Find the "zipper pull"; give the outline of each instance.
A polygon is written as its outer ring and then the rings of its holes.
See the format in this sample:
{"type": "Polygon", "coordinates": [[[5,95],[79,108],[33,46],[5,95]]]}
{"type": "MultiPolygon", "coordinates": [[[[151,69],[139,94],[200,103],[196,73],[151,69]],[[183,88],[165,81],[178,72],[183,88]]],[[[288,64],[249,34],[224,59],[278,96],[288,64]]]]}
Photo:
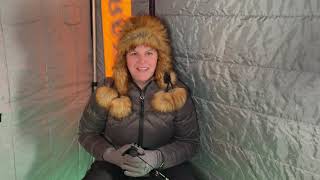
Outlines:
{"type": "Polygon", "coordinates": [[[145,97],[144,96],[144,91],[142,91],[144,90],[140,91],[140,94],[139,98],[141,102],[143,102],[145,97]]]}
{"type": "Polygon", "coordinates": [[[144,96],[143,95],[139,95],[141,96],[139,97],[141,101],[144,101],[144,96]]]}

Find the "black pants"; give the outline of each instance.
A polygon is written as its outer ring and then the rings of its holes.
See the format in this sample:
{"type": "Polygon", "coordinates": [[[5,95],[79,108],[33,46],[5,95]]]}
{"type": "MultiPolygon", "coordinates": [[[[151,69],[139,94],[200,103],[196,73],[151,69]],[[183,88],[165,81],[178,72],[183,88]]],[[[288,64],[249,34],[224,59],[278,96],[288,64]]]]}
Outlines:
{"type": "MultiPolygon", "coordinates": [[[[122,169],[114,165],[104,161],[95,161],[91,166],[91,167],[87,172],[83,180],[166,180],[159,177],[141,177],[137,178],[129,177],[125,176],[122,169]]],[[[195,180],[190,163],[186,162],[179,165],[163,170],[162,169],[162,174],[163,174],[171,180],[195,180]]]]}

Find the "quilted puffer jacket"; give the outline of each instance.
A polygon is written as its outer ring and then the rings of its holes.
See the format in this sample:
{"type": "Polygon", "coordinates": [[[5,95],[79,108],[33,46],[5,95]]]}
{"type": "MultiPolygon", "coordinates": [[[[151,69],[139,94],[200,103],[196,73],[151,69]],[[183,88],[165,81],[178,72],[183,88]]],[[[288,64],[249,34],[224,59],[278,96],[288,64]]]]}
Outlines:
{"type": "MultiPolygon", "coordinates": [[[[120,120],[110,115],[105,108],[99,106],[94,93],[84,111],[80,121],[79,132],[79,142],[84,148],[98,160],[102,160],[102,156],[107,147],[113,146],[118,147],[126,144],[137,143],[146,149],[157,149],[161,151],[164,159],[164,168],[172,167],[190,159],[197,151],[199,147],[199,130],[194,106],[191,98],[189,94],[183,107],[178,110],[171,112],[159,112],[153,109],[151,105],[153,94],[160,90],[155,81],[151,80],[142,91],[135,83],[129,83],[129,88],[128,96],[131,100],[132,104],[132,111],[130,115],[120,120]],[[139,135],[139,127],[140,129],[140,138],[139,135]]],[[[178,85],[183,86],[179,81],[178,85]]]]}

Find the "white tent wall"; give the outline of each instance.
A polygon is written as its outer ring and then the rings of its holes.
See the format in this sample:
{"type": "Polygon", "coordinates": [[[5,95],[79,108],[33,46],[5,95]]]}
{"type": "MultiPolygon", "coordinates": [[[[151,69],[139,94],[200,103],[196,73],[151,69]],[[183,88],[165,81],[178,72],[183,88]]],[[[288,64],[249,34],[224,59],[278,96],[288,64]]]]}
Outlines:
{"type": "Polygon", "coordinates": [[[285,179],[296,180],[313,180],[320,179],[320,53],[320,0],[195,0],[162,0],[156,2],[156,15],[161,17],[169,24],[174,51],[176,67],[181,77],[189,86],[193,94],[198,113],[201,132],[201,151],[193,161],[196,168],[202,175],[201,179],[246,180],[281,180],[285,179]]]}
{"type": "Polygon", "coordinates": [[[81,179],[92,158],[77,144],[77,127],[83,109],[91,92],[92,66],[91,60],[90,7],[90,2],[83,0],[53,0],[30,0],[26,1],[18,0],[0,0],[0,109],[2,116],[0,124],[0,179],[7,180],[60,180],[64,179],[73,180],[81,179]]]}

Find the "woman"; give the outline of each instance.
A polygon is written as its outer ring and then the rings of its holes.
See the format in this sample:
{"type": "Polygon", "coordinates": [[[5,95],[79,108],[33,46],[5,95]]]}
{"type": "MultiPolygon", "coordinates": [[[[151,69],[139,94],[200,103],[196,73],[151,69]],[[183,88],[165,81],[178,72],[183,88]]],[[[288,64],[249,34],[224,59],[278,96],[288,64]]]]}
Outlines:
{"type": "MultiPolygon", "coordinates": [[[[95,161],[83,179],[88,180],[106,180],[123,179],[139,177],[143,179],[158,179],[153,176],[156,168],[171,180],[179,179],[188,180],[194,179],[187,161],[191,159],[199,147],[199,135],[196,114],[192,101],[184,85],[178,81],[172,65],[170,45],[166,28],[158,18],[149,16],[130,17],[122,28],[117,48],[117,60],[115,64],[112,81],[97,89],[87,106],[80,121],[79,134],[79,142],[87,151],[95,157],[95,161]],[[126,153],[135,142],[138,156],[126,153]]],[[[162,175],[157,177],[161,179],[162,175]]]]}

